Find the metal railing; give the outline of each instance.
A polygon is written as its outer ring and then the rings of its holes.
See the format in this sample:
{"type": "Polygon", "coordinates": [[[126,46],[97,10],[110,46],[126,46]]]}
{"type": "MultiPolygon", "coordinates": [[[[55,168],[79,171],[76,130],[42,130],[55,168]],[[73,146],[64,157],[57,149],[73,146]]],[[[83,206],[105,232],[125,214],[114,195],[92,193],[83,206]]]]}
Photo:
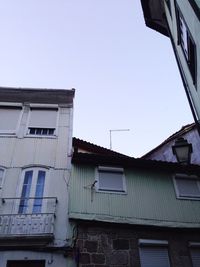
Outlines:
{"type": "Polygon", "coordinates": [[[45,235],[53,234],[54,230],[54,223],[56,212],[57,197],[44,197],[42,198],[2,198],[0,206],[0,237],[4,236],[21,235],[31,236],[38,235],[42,236],[45,235]]]}

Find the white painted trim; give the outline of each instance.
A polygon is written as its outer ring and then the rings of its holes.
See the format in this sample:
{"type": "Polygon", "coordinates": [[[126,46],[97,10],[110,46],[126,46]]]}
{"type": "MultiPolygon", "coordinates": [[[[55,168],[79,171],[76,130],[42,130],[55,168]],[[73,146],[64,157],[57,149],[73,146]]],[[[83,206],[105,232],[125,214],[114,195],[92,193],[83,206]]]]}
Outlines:
{"type": "Polygon", "coordinates": [[[138,242],[139,245],[142,246],[168,246],[168,241],[166,240],[162,240],[146,239],[139,239],[138,242]]]}
{"type": "Polygon", "coordinates": [[[18,122],[17,123],[16,130],[16,134],[18,134],[20,127],[22,119],[24,113],[25,107],[23,106],[21,110],[21,111],[18,122]]]}
{"type": "MultiPolygon", "coordinates": [[[[5,178],[5,173],[6,171],[4,167],[0,166],[0,170],[4,170],[3,171],[2,181],[0,185],[0,190],[2,189],[4,184],[5,178]]],[[[2,192],[0,192],[0,193],[1,193],[2,192]]]]}
{"type": "Polygon", "coordinates": [[[58,109],[59,105],[58,107],[58,104],[40,104],[36,103],[38,104],[30,103],[30,108],[37,108],[35,109],[39,108],[43,109],[41,108],[48,109],[58,109]]]}
{"type": "Polygon", "coordinates": [[[44,139],[44,138],[47,139],[57,139],[57,136],[55,135],[50,136],[52,135],[36,135],[26,134],[28,135],[24,136],[24,138],[29,138],[44,139]]]}
{"type": "Polygon", "coordinates": [[[27,169],[34,169],[32,168],[44,169],[48,170],[52,167],[48,166],[39,164],[28,164],[30,165],[26,165],[22,167],[22,170],[27,169]]]}
{"type": "Polygon", "coordinates": [[[60,108],[57,108],[57,116],[56,120],[55,131],[54,136],[56,136],[57,138],[58,134],[59,123],[60,115],[60,111],[61,113],[60,108]]]}
{"type": "Polygon", "coordinates": [[[6,107],[21,107],[24,105],[22,103],[12,102],[0,102],[0,106],[4,107],[8,106],[6,107]]]}

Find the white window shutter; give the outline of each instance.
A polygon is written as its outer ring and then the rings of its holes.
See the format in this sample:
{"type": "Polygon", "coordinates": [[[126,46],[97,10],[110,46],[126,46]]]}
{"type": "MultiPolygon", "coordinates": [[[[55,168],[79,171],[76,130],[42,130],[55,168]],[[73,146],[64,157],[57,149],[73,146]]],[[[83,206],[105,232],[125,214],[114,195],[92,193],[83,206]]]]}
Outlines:
{"type": "Polygon", "coordinates": [[[0,108],[0,131],[5,132],[11,132],[16,130],[20,115],[21,109],[19,108],[0,108]]]}
{"type": "Polygon", "coordinates": [[[105,172],[99,171],[99,188],[103,190],[111,190],[115,191],[115,190],[119,191],[123,191],[123,174],[119,172],[120,173],[114,172],[105,172]]]}
{"type": "Polygon", "coordinates": [[[29,127],[38,128],[56,128],[57,112],[57,110],[55,109],[32,109],[31,112],[30,116],[29,127]]]}

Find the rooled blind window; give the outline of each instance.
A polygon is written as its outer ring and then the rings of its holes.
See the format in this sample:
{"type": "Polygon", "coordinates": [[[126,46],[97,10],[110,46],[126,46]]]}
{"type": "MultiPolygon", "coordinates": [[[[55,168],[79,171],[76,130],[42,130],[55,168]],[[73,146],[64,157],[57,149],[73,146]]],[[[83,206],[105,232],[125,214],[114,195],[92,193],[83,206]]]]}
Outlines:
{"type": "Polygon", "coordinates": [[[199,267],[200,265],[200,248],[191,248],[190,250],[192,261],[192,262],[193,265],[191,266],[195,267],[199,267]]]}
{"type": "Polygon", "coordinates": [[[16,132],[16,129],[20,118],[21,108],[9,107],[0,107],[0,133],[11,134],[16,132]]]}
{"type": "Polygon", "coordinates": [[[168,252],[167,248],[163,247],[144,247],[140,248],[140,255],[141,267],[170,267],[168,252]]]}
{"type": "Polygon", "coordinates": [[[57,117],[57,113],[58,113],[57,109],[31,109],[29,124],[28,129],[28,133],[32,135],[55,135],[56,125],[57,117]]]}
{"type": "Polygon", "coordinates": [[[98,170],[98,184],[97,184],[99,192],[100,191],[106,191],[121,192],[125,192],[125,188],[124,173],[122,168],[104,167],[99,167],[98,170]]]}
{"type": "Polygon", "coordinates": [[[193,198],[200,199],[200,180],[196,179],[187,178],[175,177],[174,182],[175,180],[175,186],[177,197],[184,198],[193,198]]]}
{"type": "Polygon", "coordinates": [[[149,242],[149,240],[145,243],[140,244],[140,259],[141,267],[170,267],[170,263],[168,254],[168,250],[167,245],[168,245],[167,241],[165,241],[153,240],[153,243],[149,242]]]}
{"type": "Polygon", "coordinates": [[[192,77],[193,83],[196,84],[196,77],[197,73],[196,66],[196,46],[191,34],[186,24],[182,14],[178,7],[177,8],[177,15],[178,35],[178,44],[180,44],[186,59],[188,67],[192,77]]]}

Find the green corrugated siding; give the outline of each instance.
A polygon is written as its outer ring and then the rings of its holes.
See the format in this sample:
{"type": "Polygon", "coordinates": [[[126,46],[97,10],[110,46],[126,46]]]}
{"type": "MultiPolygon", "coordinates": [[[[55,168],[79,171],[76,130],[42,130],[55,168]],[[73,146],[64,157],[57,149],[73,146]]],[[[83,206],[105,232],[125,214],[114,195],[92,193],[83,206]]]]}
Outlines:
{"type": "Polygon", "coordinates": [[[70,217],[78,217],[88,219],[111,220],[121,222],[124,220],[131,223],[135,223],[143,221],[146,224],[152,224],[161,225],[165,224],[171,226],[176,226],[186,224],[185,226],[189,226],[191,223],[195,223],[200,226],[200,201],[184,200],[178,200],[176,197],[172,178],[172,174],[162,174],[141,170],[126,170],[125,173],[126,178],[127,194],[123,195],[122,194],[100,193],[94,191],[92,196],[90,185],[95,181],[95,167],[78,166],[74,166],[73,169],[70,185],[70,208],[69,206],[70,217]]]}

